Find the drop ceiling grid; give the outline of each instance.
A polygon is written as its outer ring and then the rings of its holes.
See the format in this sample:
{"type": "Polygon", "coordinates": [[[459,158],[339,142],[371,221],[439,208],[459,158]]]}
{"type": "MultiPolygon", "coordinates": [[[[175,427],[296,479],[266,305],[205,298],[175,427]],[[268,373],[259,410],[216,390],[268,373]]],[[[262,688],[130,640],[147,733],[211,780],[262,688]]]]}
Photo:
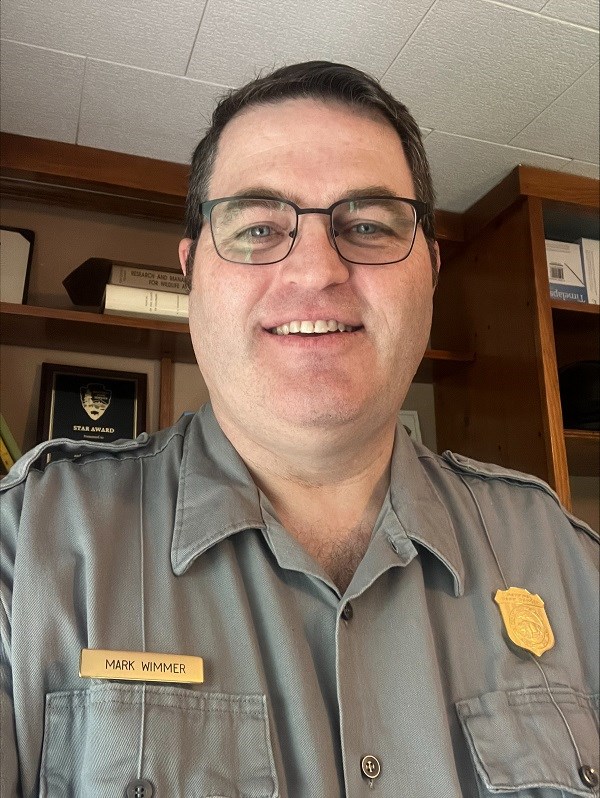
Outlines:
{"type": "Polygon", "coordinates": [[[37,46],[183,76],[206,0],[111,0],[107,3],[90,0],[3,0],[1,27],[3,37],[37,46]]]}
{"type": "Polygon", "coordinates": [[[598,60],[598,36],[593,32],[559,23],[493,3],[480,3],[478,15],[471,14],[471,7],[462,0],[438,0],[433,10],[383,78],[384,87],[403,98],[423,126],[502,144],[506,144],[547,107],[598,60]]]}
{"type": "Polygon", "coordinates": [[[598,30],[599,24],[599,19],[600,5],[597,0],[547,0],[542,10],[543,14],[566,21],[578,24],[585,25],[598,30]]]}
{"type": "Polygon", "coordinates": [[[600,112],[598,91],[599,75],[599,67],[597,61],[586,73],[577,80],[511,140],[510,144],[535,150],[539,150],[541,146],[547,147],[554,152],[584,161],[592,161],[597,158],[600,145],[599,134],[599,118],[600,112]],[[588,134],[584,136],[573,137],[573,118],[576,118],[581,129],[588,134]]]}
{"type": "Polygon", "coordinates": [[[410,108],[423,130],[441,207],[460,212],[520,162],[595,176],[598,172],[598,41],[596,0],[404,0],[400,15],[397,0],[330,0],[325,11],[319,0],[208,0],[113,0],[105,4],[89,0],[3,0],[1,121],[2,130],[186,163],[219,94],[274,66],[312,58],[344,61],[374,74],[410,108]]]}
{"type": "Polygon", "coordinates": [[[87,146],[184,163],[189,163],[194,148],[208,124],[214,106],[218,97],[225,91],[223,87],[191,80],[184,77],[141,70],[108,62],[89,59],[88,63],[81,107],[78,143],[87,146]]]}

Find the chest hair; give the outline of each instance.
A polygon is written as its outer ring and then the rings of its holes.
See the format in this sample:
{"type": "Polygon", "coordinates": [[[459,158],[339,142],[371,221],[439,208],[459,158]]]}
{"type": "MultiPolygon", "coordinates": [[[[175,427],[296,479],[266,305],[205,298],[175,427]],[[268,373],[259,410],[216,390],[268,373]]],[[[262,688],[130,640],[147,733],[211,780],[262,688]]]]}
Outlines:
{"type": "Polygon", "coordinates": [[[365,525],[360,525],[355,528],[342,534],[337,530],[322,528],[318,530],[294,530],[293,533],[308,552],[321,566],[343,595],[368,547],[372,532],[371,528],[365,525]]]}

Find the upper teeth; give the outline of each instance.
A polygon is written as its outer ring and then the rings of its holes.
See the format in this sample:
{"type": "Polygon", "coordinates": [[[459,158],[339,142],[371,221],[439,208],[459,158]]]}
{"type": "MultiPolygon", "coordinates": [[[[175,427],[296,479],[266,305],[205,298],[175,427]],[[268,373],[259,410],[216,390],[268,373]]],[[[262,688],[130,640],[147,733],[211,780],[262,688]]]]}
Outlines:
{"type": "Polygon", "coordinates": [[[304,334],[352,331],[356,328],[331,319],[332,320],[302,321],[292,321],[279,326],[272,329],[271,332],[280,335],[296,334],[297,333],[304,334]]]}

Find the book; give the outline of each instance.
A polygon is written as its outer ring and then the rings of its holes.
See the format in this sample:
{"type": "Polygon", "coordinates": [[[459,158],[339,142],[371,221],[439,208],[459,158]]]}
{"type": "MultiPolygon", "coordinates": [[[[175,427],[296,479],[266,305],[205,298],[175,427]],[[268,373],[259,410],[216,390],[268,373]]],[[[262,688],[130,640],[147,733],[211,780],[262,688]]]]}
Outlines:
{"type": "Polygon", "coordinates": [[[584,278],[586,285],[588,297],[588,302],[596,305],[600,304],[600,244],[599,240],[582,238],[578,242],[580,246],[583,265],[584,278]]]}
{"type": "Polygon", "coordinates": [[[180,272],[156,269],[148,267],[116,263],[112,266],[109,283],[113,285],[123,285],[133,287],[187,294],[188,290],[185,283],[184,275],[180,272]]]}
{"type": "Polygon", "coordinates": [[[107,314],[150,318],[187,323],[188,317],[188,294],[183,294],[128,286],[107,284],[105,290],[103,312],[107,314]]]}
{"type": "Polygon", "coordinates": [[[551,298],[565,301],[587,303],[588,298],[583,269],[580,245],[576,244],[545,239],[547,263],[551,298]]]}
{"type": "MultiPolygon", "coordinates": [[[[121,261],[104,258],[89,258],[68,274],[63,281],[63,285],[74,305],[95,310],[101,310],[106,285],[111,281],[112,272],[114,267],[122,267],[142,272],[158,272],[162,275],[166,274],[174,276],[183,280],[183,276],[179,270],[121,261]]],[[[132,286],[152,288],[151,284],[146,286],[132,286]]]]}
{"type": "Polygon", "coordinates": [[[14,464],[14,461],[9,452],[2,437],[0,437],[0,460],[7,473],[14,464]]]}
{"type": "Polygon", "coordinates": [[[13,461],[17,461],[22,455],[21,449],[16,442],[5,419],[0,412],[0,435],[13,461]]]}

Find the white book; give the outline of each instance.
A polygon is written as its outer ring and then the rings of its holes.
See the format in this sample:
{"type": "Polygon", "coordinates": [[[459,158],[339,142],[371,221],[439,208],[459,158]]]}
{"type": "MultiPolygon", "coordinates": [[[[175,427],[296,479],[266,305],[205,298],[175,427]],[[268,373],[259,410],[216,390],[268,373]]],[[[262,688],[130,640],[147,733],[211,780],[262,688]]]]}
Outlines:
{"type": "Polygon", "coordinates": [[[109,284],[151,289],[158,291],[165,291],[186,294],[187,290],[183,273],[149,268],[142,266],[120,264],[116,263],[112,266],[109,284]]]}
{"type": "Polygon", "coordinates": [[[188,318],[188,295],[184,294],[118,285],[107,284],[105,292],[104,301],[104,313],[108,314],[151,318],[170,321],[187,322],[188,318]]]}
{"type": "Polygon", "coordinates": [[[583,265],[584,276],[586,284],[588,296],[588,302],[592,304],[600,305],[600,243],[598,240],[582,238],[579,242],[581,249],[581,254],[583,265]]]}
{"type": "Polygon", "coordinates": [[[583,268],[580,245],[576,244],[545,239],[547,262],[551,298],[565,301],[586,303],[588,300],[583,268]]]}

